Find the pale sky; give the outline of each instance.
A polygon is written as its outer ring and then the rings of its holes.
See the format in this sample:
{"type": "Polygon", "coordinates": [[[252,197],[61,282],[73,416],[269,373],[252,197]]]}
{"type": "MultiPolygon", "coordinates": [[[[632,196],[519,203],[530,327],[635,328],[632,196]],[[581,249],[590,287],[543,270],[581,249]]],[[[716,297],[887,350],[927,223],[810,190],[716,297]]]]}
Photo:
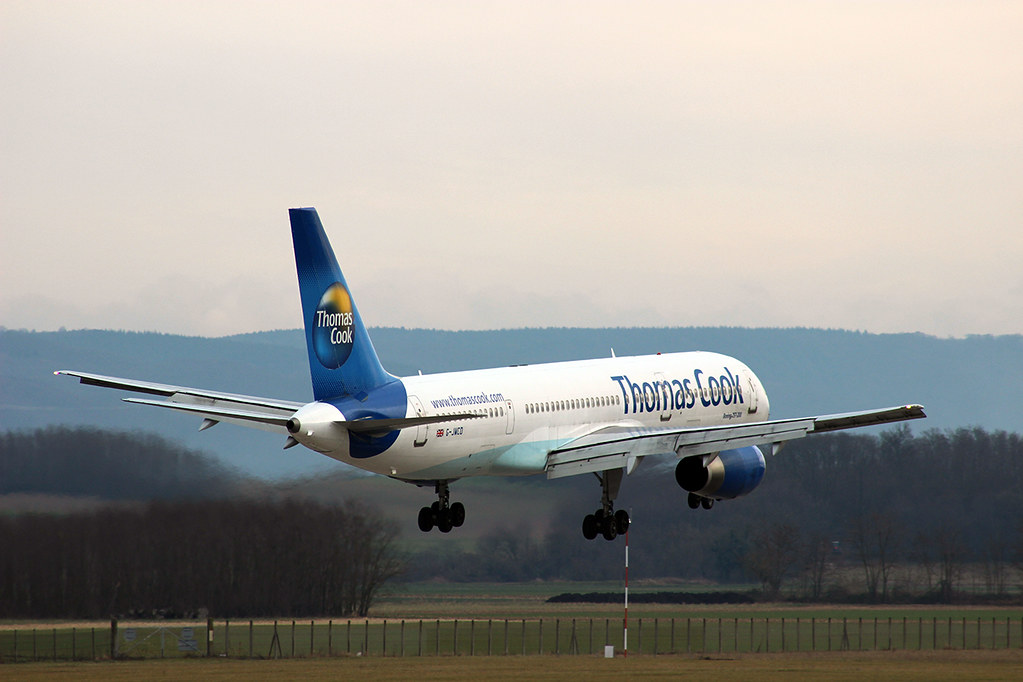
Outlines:
{"type": "Polygon", "coordinates": [[[302,325],[286,208],[317,206],[364,319],[369,324],[468,330],[536,326],[804,326],[953,336],[1023,332],[1023,2],[209,2],[4,2],[0,4],[0,324],[11,329],[110,328],[213,336],[302,325]]]}

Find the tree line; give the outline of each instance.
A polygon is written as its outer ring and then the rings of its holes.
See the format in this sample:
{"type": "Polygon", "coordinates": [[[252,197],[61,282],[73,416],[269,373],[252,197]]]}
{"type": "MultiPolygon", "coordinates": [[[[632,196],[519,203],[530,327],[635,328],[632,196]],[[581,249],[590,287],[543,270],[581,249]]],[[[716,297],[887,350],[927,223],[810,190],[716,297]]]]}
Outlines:
{"type": "MultiPolygon", "coordinates": [[[[761,487],[745,498],[718,502],[712,510],[689,510],[668,466],[644,465],[623,483],[617,506],[630,509],[630,576],[641,578],[675,577],[693,580],[760,583],[763,594],[776,596],[783,590],[807,599],[852,599],[866,601],[920,600],[951,601],[962,596],[967,569],[981,576],[980,589],[993,595],[1021,596],[1016,584],[1023,575],[1023,438],[1016,434],[970,428],[914,434],[903,426],[877,435],[827,434],[791,442],[767,462],[767,474],[761,487]]],[[[412,558],[409,578],[443,577],[455,580],[604,580],[621,577],[622,543],[586,542],[579,529],[581,499],[595,498],[592,482],[578,476],[580,488],[570,491],[543,537],[525,536],[508,523],[486,534],[475,549],[434,548],[412,558]]]]}
{"type": "MultiPolygon", "coordinates": [[[[0,434],[0,492],[37,492],[91,495],[134,502],[85,514],[0,517],[0,615],[98,616],[147,609],[192,610],[203,607],[221,616],[364,614],[382,582],[397,575],[403,564],[395,527],[371,506],[351,499],[340,507],[286,499],[269,486],[251,482],[159,437],[86,429],[54,428],[0,434]]],[[[616,506],[630,510],[630,576],[758,583],[764,595],[795,594],[807,599],[926,600],[951,601],[963,597],[968,573],[984,592],[1018,597],[1023,565],[1023,439],[1017,434],[972,428],[914,433],[904,426],[875,435],[831,433],[791,442],[770,459],[762,487],[742,499],[718,502],[712,510],[689,510],[672,474],[672,465],[649,458],[623,484],[616,506]]],[[[525,533],[518,518],[500,520],[474,544],[454,543],[454,535],[420,538],[408,555],[406,579],[468,581],[607,580],[622,577],[623,542],[585,541],[580,530],[582,515],[596,507],[600,489],[590,476],[517,482],[516,495],[555,497],[559,501],[545,533],[525,533]]]]}
{"type": "Polygon", "coordinates": [[[372,510],[350,503],[334,507],[307,501],[197,500],[189,501],[160,501],[141,505],[119,506],[60,516],[31,514],[0,518],[0,618],[98,618],[113,615],[193,615],[202,611],[221,617],[246,616],[365,616],[381,587],[402,570],[403,562],[395,547],[395,526],[372,510]]]}

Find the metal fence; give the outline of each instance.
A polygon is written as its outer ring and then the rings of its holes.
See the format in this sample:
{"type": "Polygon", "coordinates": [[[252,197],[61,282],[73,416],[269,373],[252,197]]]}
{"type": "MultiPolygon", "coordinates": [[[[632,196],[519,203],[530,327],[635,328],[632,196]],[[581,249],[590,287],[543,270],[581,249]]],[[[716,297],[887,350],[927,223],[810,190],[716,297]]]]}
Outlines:
{"type": "Polygon", "coordinates": [[[202,657],[275,658],[353,656],[438,656],[603,655],[607,646],[630,655],[925,650],[1023,648],[1023,616],[998,617],[810,618],[652,618],[628,620],[628,632],[621,618],[367,620],[210,621],[196,624],[159,625],[110,622],[110,627],[69,627],[0,629],[0,663],[48,660],[95,660],[117,658],[202,657]]]}

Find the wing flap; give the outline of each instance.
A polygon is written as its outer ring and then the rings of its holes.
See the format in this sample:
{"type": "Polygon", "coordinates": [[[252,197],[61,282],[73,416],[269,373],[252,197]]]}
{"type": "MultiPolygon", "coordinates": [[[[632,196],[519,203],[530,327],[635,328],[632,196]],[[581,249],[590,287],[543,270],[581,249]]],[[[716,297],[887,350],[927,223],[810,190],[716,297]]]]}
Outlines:
{"type": "Polygon", "coordinates": [[[875,410],[820,416],[815,418],[813,432],[819,433],[858,427],[891,423],[922,418],[926,417],[923,406],[912,404],[908,405],[875,410]]]}
{"type": "MultiPolygon", "coordinates": [[[[129,403],[161,407],[202,416],[210,420],[234,423],[280,433],[287,433],[286,424],[293,411],[286,414],[282,414],[276,411],[243,410],[234,408],[209,405],[202,405],[179,402],[168,400],[164,401],[135,398],[124,398],[123,401],[129,403]]],[[[200,430],[211,425],[204,421],[200,430]]]]}

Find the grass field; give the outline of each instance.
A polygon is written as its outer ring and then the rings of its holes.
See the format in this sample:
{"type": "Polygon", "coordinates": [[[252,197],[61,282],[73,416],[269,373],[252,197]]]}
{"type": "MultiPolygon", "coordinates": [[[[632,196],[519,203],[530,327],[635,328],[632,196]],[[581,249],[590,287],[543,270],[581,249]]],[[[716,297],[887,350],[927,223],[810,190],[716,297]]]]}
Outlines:
{"type": "MultiPolygon", "coordinates": [[[[110,661],[111,623],[0,623],[0,680],[30,679],[60,675],[62,679],[244,679],[283,676],[322,679],[353,675],[374,679],[530,678],[553,679],[581,676],[594,679],[711,675],[717,679],[791,679],[793,675],[810,679],[1023,679],[1023,608],[901,606],[859,607],[785,604],[713,605],[634,604],[629,610],[628,659],[623,659],[623,605],[545,603],[549,596],[563,592],[615,591],[621,587],[613,583],[427,584],[400,586],[378,602],[370,619],[278,620],[215,620],[209,658],[205,658],[207,639],[206,622],[118,622],[116,645],[118,661],[110,661]],[[195,651],[179,651],[183,628],[191,628],[195,651]],[[605,643],[613,645],[617,656],[609,661],[602,657],[605,643]]],[[[700,585],[639,585],[635,592],[671,589],[699,591],[700,585]]]]}
{"type": "Polygon", "coordinates": [[[998,651],[739,655],[735,656],[652,656],[621,658],[532,656],[483,658],[449,657],[415,659],[346,657],[331,659],[299,659],[280,661],[205,659],[126,661],[107,663],[37,663],[0,667],[0,676],[9,682],[40,679],[125,681],[143,679],[178,680],[243,680],[272,678],[318,680],[350,679],[419,681],[461,679],[512,680],[554,680],[567,679],[612,680],[651,678],[674,679],[689,677],[726,682],[756,680],[896,680],[998,680],[1023,679],[1023,651],[998,651]]]}

